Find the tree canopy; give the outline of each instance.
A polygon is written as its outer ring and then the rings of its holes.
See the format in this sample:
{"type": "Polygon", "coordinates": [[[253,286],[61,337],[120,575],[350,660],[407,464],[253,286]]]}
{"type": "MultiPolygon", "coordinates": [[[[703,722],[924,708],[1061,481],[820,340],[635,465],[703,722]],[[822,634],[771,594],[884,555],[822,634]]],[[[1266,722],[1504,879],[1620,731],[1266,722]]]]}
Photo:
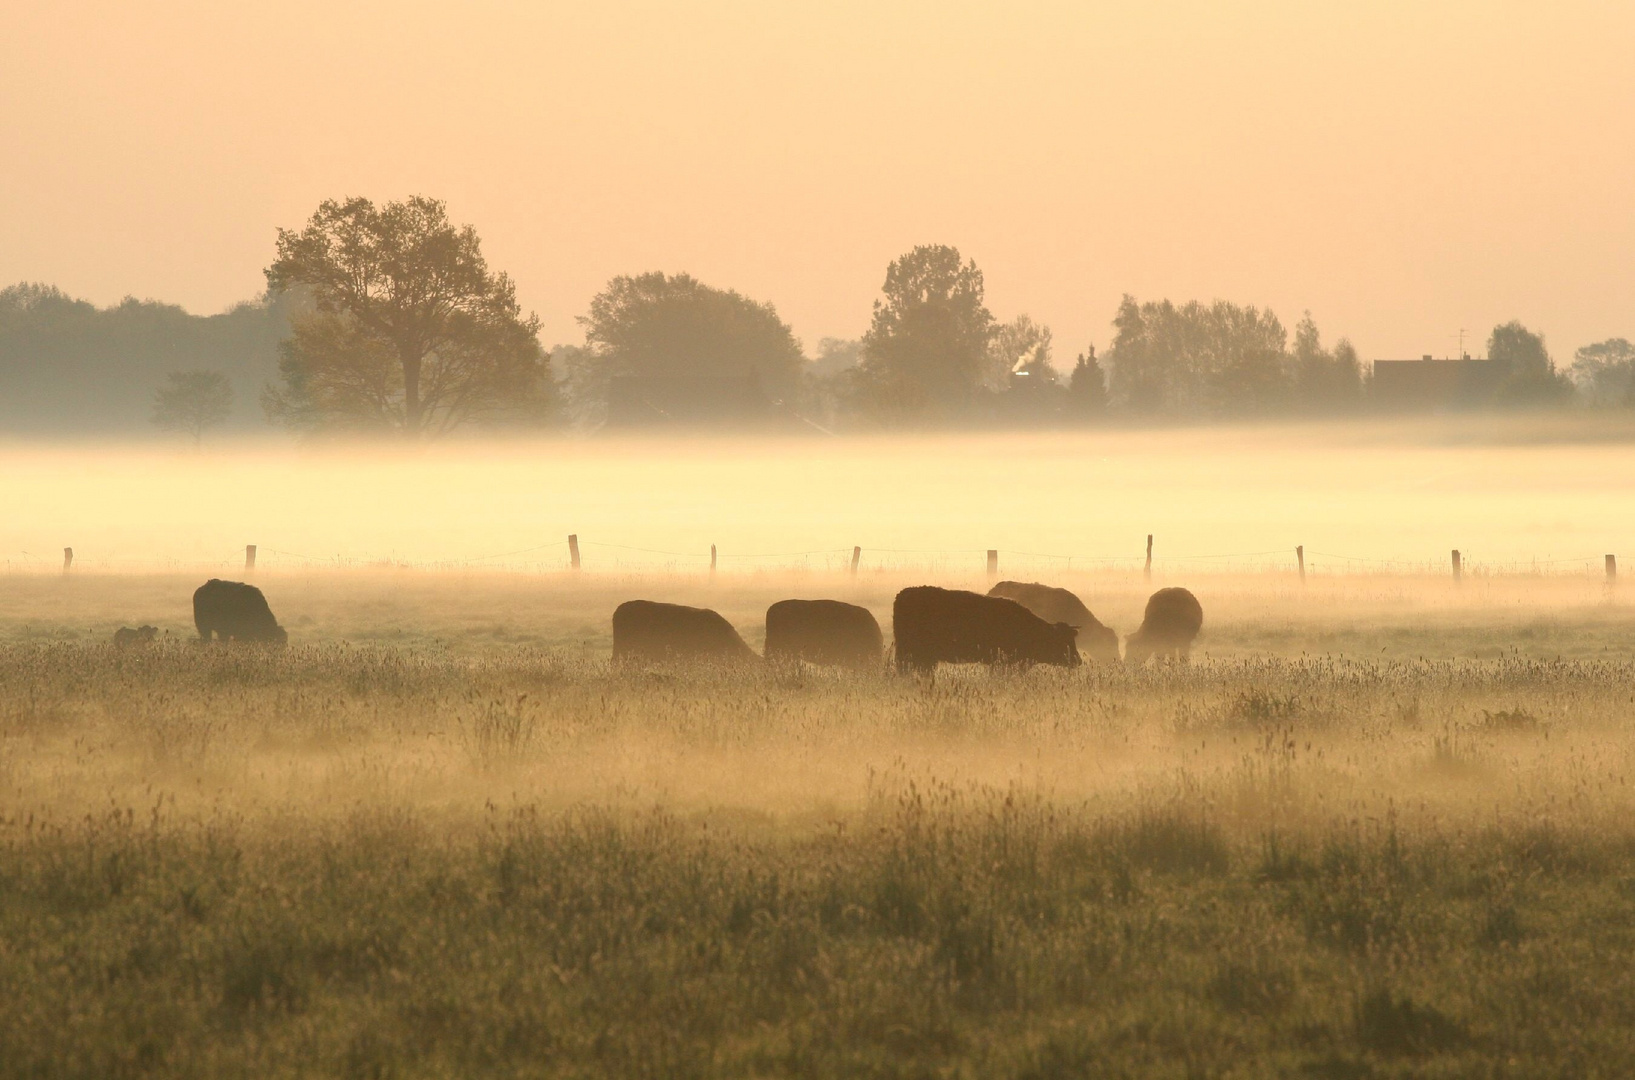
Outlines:
{"type": "Polygon", "coordinates": [[[1571,395],[1571,382],[1557,370],[1547,350],[1543,336],[1528,330],[1520,321],[1513,321],[1495,326],[1487,342],[1489,359],[1502,365],[1505,373],[1497,393],[1499,403],[1514,405],[1538,405],[1558,402],[1571,395]]]}
{"type": "Polygon", "coordinates": [[[1347,339],[1341,338],[1333,350],[1324,350],[1317,327],[1308,310],[1297,325],[1291,352],[1294,402],[1302,411],[1318,413],[1348,412],[1357,409],[1361,405],[1362,387],[1361,364],[1355,349],[1347,339]]]}
{"type": "Polygon", "coordinates": [[[603,394],[607,379],[615,375],[755,376],[764,392],[776,399],[792,398],[803,359],[800,343],[770,303],[757,302],[737,292],[711,287],[686,274],[649,273],[615,277],[592,301],[588,314],[578,320],[585,330],[587,353],[575,381],[575,393],[582,397],[603,394]]]}
{"type": "Polygon", "coordinates": [[[292,318],[292,335],[281,345],[281,386],[269,388],[263,402],[271,419],[299,428],[392,431],[411,438],[437,436],[470,422],[541,418],[551,405],[551,385],[538,339],[538,318],[523,315],[509,276],[489,270],[474,228],[451,224],[442,201],[418,197],[379,206],[364,198],[323,202],[303,230],[278,230],[277,259],[266,271],[270,291],[307,290],[313,308],[292,318]]]}
{"type": "MultiPolygon", "coordinates": [[[[196,316],[176,305],[129,298],[104,308],[75,298],[52,286],[26,283],[0,289],[0,429],[10,433],[96,432],[102,434],[151,432],[153,394],[170,372],[209,369],[224,375],[238,400],[253,400],[263,384],[277,373],[279,340],[288,333],[289,299],[246,301],[216,315],[196,316]]],[[[261,429],[265,423],[257,411],[238,409],[223,425],[235,429],[261,429]]]]}
{"type": "Polygon", "coordinates": [[[1581,347],[1576,352],[1570,376],[1594,405],[1635,406],[1635,345],[1623,338],[1613,338],[1581,347]]]}
{"type": "Polygon", "coordinates": [[[1092,420],[1104,413],[1107,406],[1107,392],[1105,376],[1092,344],[1088,350],[1077,357],[1068,386],[1068,414],[1078,420],[1092,420]]]}
{"type": "Polygon", "coordinates": [[[919,246],[889,264],[881,298],[874,303],[871,325],[863,340],[864,358],[858,374],[858,397],[881,418],[903,420],[934,415],[955,416],[967,410],[991,365],[989,346],[995,332],[993,317],[985,305],[983,275],[973,261],[964,261],[958,249],[944,245],[919,246]]]}
{"type": "Polygon", "coordinates": [[[1289,383],[1285,366],[1287,333],[1273,312],[1217,300],[1208,306],[1195,301],[1179,306],[1168,301],[1140,303],[1126,294],[1114,319],[1115,337],[1108,355],[1110,397],[1116,405],[1138,412],[1181,414],[1236,414],[1275,411],[1287,406],[1289,383]]]}

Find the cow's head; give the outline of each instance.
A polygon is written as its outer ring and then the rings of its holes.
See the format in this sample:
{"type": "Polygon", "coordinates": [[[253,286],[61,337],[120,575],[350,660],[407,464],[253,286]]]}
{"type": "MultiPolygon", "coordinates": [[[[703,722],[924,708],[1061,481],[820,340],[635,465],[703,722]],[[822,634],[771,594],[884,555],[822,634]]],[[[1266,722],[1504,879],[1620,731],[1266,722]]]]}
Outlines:
{"type": "Polygon", "coordinates": [[[1058,622],[1050,626],[1046,641],[1046,656],[1041,658],[1042,662],[1067,666],[1079,666],[1082,662],[1077,647],[1077,628],[1069,624],[1058,622]]]}

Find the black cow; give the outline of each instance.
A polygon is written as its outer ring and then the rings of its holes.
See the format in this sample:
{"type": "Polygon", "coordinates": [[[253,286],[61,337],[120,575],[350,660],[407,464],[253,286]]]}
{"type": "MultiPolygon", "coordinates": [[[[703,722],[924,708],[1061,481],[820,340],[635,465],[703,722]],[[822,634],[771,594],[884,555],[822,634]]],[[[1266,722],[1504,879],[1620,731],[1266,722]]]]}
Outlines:
{"type": "Polygon", "coordinates": [[[863,668],[880,665],[883,653],[883,636],[877,621],[869,609],[835,600],[791,600],[776,601],[767,611],[764,654],[768,660],[785,659],[863,668]]]}
{"type": "Polygon", "coordinates": [[[613,659],[676,660],[747,660],[755,658],[755,654],[726,619],[713,610],[634,599],[618,606],[613,615],[613,659]]]}
{"type": "Polygon", "coordinates": [[[261,590],[245,583],[212,579],[195,591],[193,599],[195,623],[201,640],[210,641],[214,635],[218,640],[283,645],[287,643],[287,633],[276,621],[261,590]]]}
{"type": "Polygon", "coordinates": [[[921,585],[902,590],[895,599],[893,611],[897,666],[900,671],[931,672],[939,662],[964,662],[1032,664],[1043,663],[1077,667],[1081,661],[1075,644],[1076,632],[1068,623],[1048,623],[1011,599],[921,585]]]}
{"type": "Polygon", "coordinates": [[[987,595],[1007,598],[1016,601],[1047,622],[1062,622],[1077,628],[1080,651],[1096,662],[1115,663],[1119,661],[1119,641],[1117,633],[1099,621],[1075,594],[1068,590],[1036,583],[1002,581],[991,588],[987,595]]]}
{"type": "Polygon", "coordinates": [[[1141,627],[1126,639],[1126,659],[1128,663],[1140,664],[1153,655],[1183,659],[1188,656],[1191,644],[1201,629],[1203,615],[1200,603],[1190,591],[1184,588],[1172,587],[1159,590],[1149,598],[1141,627]]]}

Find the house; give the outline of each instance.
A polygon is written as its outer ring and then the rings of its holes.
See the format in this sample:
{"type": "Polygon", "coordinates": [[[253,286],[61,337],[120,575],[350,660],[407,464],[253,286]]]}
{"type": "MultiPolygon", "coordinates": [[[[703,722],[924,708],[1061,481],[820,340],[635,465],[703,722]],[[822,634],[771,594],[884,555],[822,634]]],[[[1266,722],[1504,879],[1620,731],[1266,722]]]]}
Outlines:
{"type": "Polygon", "coordinates": [[[1507,372],[1502,362],[1484,358],[1434,359],[1427,355],[1418,360],[1374,360],[1370,397],[1375,408],[1384,411],[1440,411],[1479,408],[1492,401],[1507,372]]]}

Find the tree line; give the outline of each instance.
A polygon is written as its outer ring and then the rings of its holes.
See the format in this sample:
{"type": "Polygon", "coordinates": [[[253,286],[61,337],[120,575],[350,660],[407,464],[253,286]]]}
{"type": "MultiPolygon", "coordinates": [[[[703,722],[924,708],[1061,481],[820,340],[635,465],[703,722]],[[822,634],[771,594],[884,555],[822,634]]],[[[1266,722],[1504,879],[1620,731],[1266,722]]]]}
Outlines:
{"type": "MultiPolygon", "coordinates": [[[[61,375],[95,365],[109,373],[100,404],[131,402],[129,382],[141,377],[152,423],[199,438],[255,398],[268,422],[303,432],[374,432],[429,439],[466,427],[597,426],[605,415],[610,385],[621,377],[731,377],[752,379],[769,401],[833,431],[992,423],[1019,426],[1090,424],[1113,418],[1210,418],[1347,415],[1368,405],[1368,372],[1345,337],[1328,347],[1308,312],[1289,333],[1273,311],[1221,301],[1179,304],[1124,297],[1112,321],[1113,337],[1103,356],[1086,347],[1067,371],[1058,371],[1051,330],[1023,314],[1003,323],[988,310],[982,270],[950,245],[918,246],[890,263],[866,333],[858,340],[823,339],[811,359],[773,305],[675,273],[614,277],[580,318],[584,343],[542,348],[538,318],[522,309],[509,276],[488,266],[475,229],[450,222],[443,202],[423,197],[382,204],[355,198],[324,202],[300,229],[279,229],[264,300],[203,321],[169,306],[128,302],[104,312],[45,287],[20,285],[0,292],[0,388],[62,388],[61,375]],[[188,363],[155,378],[152,358],[160,353],[188,363]],[[246,370],[268,375],[249,388],[246,370]]],[[[1520,407],[1567,403],[1635,406],[1635,347],[1618,338],[1582,347],[1566,370],[1557,367],[1541,336],[1514,322],[1493,328],[1487,352],[1505,371],[1491,405],[1520,407]]]]}

